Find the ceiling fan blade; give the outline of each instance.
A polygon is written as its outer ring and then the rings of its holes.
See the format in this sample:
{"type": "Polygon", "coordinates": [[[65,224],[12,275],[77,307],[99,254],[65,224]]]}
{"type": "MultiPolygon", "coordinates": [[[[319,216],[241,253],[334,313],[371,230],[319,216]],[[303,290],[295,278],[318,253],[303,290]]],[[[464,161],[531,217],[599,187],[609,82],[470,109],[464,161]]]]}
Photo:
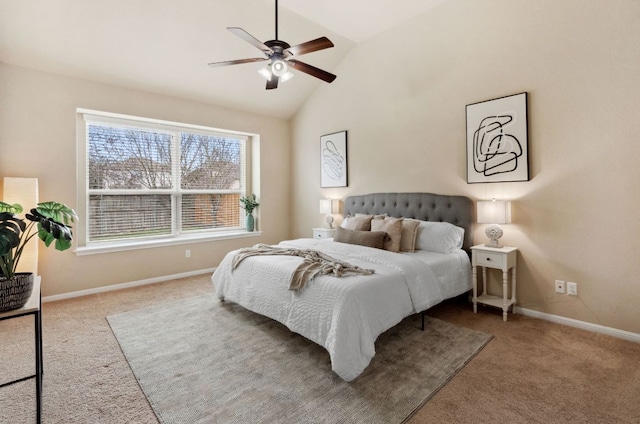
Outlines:
{"type": "Polygon", "coordinates": [[[316,51],[334,47],[334,44],[326,37],[320,37],[320,38],[293,46],[285,50],[285,54],[288,52],[292,54],[298,56],[316,51]]]}
{"type": "Polygon", "coordinates": [[[279,77],[275,75],[272,74],[271,79],[267,81],[266,88],[267,90],[276,89],[278,86],[279,81],[279,77]]]}
{"type": "Polygon", "coordinates": [[[328,83],[332,82],[336,79],[336,75],[330,73],[303,62],[298,61],[293,59],[288,59],[287,63],[291,64],[295,69],[320,79],[328,83]]]}
{"type": "Polygon", "coordinates": [[[273,50],[241,28],[237,27],[228,27],[227,29],[236,35],[254,46],[260,50],[264,53],[269,56],[275,52],[273,50]]]}
{"type": "Polygon", "coordinates": [[[247,58],[249,59],[244,59],[225,61],[209,63],[208,65],[212,67],[216,67],[232,65],[241,64],[245,63],[260,62],[270,60],[267,58],[247,58]]]}

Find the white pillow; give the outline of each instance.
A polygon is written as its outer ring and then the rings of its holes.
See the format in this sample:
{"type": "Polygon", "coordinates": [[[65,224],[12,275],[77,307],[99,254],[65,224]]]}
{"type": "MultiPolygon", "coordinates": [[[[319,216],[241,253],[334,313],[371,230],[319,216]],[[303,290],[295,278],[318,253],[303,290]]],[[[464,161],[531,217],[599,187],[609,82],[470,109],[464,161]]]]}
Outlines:
{"type": "Polygon", "coordinates": [[[415,246],[416,250],[425,250],[443,253],[449,253],[462,248],[464,239],[464,229],[446,222],[439,222],[421,221],[418,226],[416,242],[415,246]]]}

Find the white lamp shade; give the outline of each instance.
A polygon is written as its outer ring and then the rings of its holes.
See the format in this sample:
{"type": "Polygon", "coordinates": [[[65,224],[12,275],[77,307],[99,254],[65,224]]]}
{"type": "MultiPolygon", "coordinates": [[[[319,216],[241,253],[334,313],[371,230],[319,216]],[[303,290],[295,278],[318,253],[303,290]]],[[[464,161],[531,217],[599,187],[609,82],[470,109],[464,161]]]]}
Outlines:
{"type": "Polygon", "coordinates": [[[326,215],[339,213],[339,201],[334,199],[323,199],[321,200],[320,201],[320,213],[326,215]]]}
{"type": "Polygon", "coordinates": [[[478,223],[487,224],[506,224],[511,223],[511,202],[508,201],[493,200],[489,201],[477,201],[477,219],[478,223]]]}
{"type": "Polygon", "coordinates": [[[267,66],[259,70],[258,73],[267,80],[270,80],[271,78],[271,72],[267,66]]]}
{"type": "Polygon", "coordinates": [[[288,71],[281,76],[280,77],[280,82],[285,82],[289,80],[294,77],[294,74],[292,72],[288,71]]]}
{"type": "Polygon", "coordinates": [[[279,77],[284,75],[288,70],[287,63],[283,60],[277,60],[273,62],[271,66],[273,74],[279,77]]]}
{"type": "MultiPolygon", "coordinates": [[[[23,178],[5,177],[3,188],[3,202],[9,204],[20,204],[24,209],[23,214],[28,212],[30,209],[35,208],[38,202],[38,178],[23,178]]],[[[38,261],[38,237],[36,236],[26,244],[22,252],[21,257],[16,270],[18,272],[31,272],[37,275],[38,261]]]]}
{"type": "MultiPolygon", "coordinates": [[[[277,73],[273,71],[273,75],[279,76],[279,82],[285,82],[293,78],[294,74],[286,69],[284,72],[277,73]]],[[[268,65],[260,70],[257,72],[268,81],[272,79],[272,65],[268,65]]]]}

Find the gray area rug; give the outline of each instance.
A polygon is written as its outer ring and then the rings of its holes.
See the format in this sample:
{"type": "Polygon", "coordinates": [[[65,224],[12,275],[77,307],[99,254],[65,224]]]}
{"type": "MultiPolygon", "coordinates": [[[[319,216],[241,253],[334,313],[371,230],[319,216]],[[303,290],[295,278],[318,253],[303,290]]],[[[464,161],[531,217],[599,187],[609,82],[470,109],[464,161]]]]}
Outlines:
{"type": "Polygon", "coordinates": [[[380,336],[376,343],[376,355],[364,373],[352,382],[346,383],[331,371],[330,360],[326,350],[274,321],[246,310],[234,304],[221,302],[212,295],[187,299],[108,317],[108,321],[132,370],[158,418],[164,424],[185,423],[400,423],[407,419],[486,345],[492,336],[427,317],[425,332],[419,330],[419,316],[409,317],[380,336]]]}

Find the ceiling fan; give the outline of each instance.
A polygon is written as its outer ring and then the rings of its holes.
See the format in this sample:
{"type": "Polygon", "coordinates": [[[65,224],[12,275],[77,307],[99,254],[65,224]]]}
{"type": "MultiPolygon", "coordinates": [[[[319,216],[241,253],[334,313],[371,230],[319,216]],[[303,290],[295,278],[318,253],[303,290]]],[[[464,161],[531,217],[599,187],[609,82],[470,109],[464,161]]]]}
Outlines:
{"type": "Polygon", "coordinates": [[[322,37],[292,47],[287,43],[278,39],[278,0],[275,0],[275,39],[263,43],[241,28],[237,27],[228,27],[227,29],[250,44],[262,51],[265,57],[243,59],[209,63],[208,65],[214,67],[233,65],[247,63],[269,61],[268,65],[258,72],[267,79],[266,90],[277,89],[279,81],[284,82],[292,77],[289,67],[308,74],[329,83],[336,79],[335,75],[293,58],[305,54],[333,47],[335,46],[328,38],[322,37]]]}

